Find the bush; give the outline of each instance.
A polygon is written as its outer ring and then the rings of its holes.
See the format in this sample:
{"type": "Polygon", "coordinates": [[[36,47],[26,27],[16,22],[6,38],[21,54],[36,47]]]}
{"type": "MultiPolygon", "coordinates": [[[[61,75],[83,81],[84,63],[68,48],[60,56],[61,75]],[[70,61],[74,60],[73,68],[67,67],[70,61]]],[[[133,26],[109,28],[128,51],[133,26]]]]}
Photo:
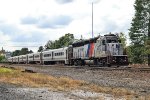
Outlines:
{"type": "Polygon", "coordinates": [[[5,60],[5,57],[1,55],[0,58],[0,63],[4,58],[5,60]]]}

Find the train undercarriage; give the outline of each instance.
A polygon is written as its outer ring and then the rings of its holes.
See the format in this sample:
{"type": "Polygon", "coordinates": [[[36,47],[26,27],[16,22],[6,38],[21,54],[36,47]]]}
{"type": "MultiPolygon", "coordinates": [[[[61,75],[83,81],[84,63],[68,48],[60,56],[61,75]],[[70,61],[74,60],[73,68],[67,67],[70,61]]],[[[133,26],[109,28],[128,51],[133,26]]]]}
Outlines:
{"type": "Polygon", "coordinates": [[[97,58],[83,59],[79,58],[81,59],[71,59],[73,60],[69,62],[71,62],[70,65],[72,65],[79,66],[77,65],[82,66],[86,65],[90,66],[94,65],[95,66],[104,67],[119,66],[125,66],[129,64],[128,61],[127,56],[123,55],[121,56],[113,56],[105,57],[97,58]]]}

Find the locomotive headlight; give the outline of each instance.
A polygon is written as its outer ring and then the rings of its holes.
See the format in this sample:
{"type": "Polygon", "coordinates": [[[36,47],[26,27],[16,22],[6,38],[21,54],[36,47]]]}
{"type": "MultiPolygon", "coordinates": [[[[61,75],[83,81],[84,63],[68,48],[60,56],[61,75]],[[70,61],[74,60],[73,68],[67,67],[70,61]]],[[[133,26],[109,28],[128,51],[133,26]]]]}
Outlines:
{"type": "Polygon", "coordinates": [[[111,61],[116,62],[116,57],[113,57],[113,60],[111,61]]]}
{"type": "Polygon", "coordinates": [[[117,61],[113,60],[111,61],[115,62],[117,61]]]}

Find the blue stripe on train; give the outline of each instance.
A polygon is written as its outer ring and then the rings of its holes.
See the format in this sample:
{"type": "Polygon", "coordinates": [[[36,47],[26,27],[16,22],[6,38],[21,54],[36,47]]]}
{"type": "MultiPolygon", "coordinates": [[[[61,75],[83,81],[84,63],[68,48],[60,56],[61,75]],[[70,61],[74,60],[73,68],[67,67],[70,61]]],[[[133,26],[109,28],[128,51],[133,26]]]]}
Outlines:
{"type": "Polygon", "coordinates": [[[90,57],[89,56],[90,44],[88,44],[88,47],[86,57],[90,57]]]}

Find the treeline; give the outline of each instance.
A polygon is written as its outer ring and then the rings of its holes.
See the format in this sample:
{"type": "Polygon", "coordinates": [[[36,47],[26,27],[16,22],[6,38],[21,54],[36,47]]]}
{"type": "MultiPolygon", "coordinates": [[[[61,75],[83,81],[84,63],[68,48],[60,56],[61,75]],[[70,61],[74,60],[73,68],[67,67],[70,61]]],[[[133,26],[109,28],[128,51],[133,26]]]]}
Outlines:
{"type": "MultiPolygon", "coordinates": [[[[46,43],[45,48],[46,49],[55,49],[64,47],[68,46],[73,43],[74,39],[74,35],[70,33],[68,33],[66,34],[58,39],[59,40],[52,41],[50,40],[46,43]]],[[[39,50],[41,48],[40,46],[39,50]]]]}
{"type": "Polygon", "coordinates": [[[39,47],[38,52],[40,52],[44,50],[52,49],[56,49],[69,46],[71,44],[72,44],[75,39],[74,40],[74,35],[70,33],[68,33],[66,34],[58,39],[58,40],[53,41],[49,40],[44,47],[42,46],[39,47]]]}
{"type": "Polygon", "coordinates": [[[15,56],[23,55],[31,53],[33,53],[33,51],[32,50],[28,50],[28,48],[23,48],[20,50],[16,50],[13,52],[12,53],[11,57],[12,55],[12,57],[15,56]]]}

